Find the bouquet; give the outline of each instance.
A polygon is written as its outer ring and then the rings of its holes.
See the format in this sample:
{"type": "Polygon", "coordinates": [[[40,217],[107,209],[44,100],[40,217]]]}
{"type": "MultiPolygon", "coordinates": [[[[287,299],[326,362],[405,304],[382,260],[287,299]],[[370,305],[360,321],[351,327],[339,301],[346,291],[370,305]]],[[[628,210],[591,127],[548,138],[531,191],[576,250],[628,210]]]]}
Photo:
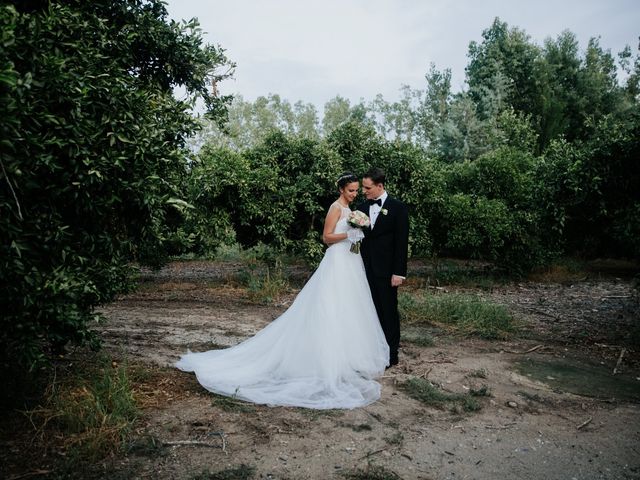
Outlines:
{"type": "MultiPolygon", "coordinates": [[[[357,210],[350,212],[347,221],[348,225],[361,230],[370,226],[370,219],[364,212],[357,210]]],[[[356,254],[360,253],[361,239],[364,235],[362,232],[361,238],[352,243],[350,250],[351,252],[356,254]]]]}

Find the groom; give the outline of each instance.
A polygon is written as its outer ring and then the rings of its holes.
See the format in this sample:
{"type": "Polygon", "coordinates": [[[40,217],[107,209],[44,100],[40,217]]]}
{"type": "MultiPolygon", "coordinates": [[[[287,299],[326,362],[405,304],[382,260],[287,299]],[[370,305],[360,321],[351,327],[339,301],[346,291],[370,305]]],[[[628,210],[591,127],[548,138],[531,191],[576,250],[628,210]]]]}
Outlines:
{"type": "Polygon", "coordinates": [[[361,253],[365,267],[366,273],[376,310],[390,350],[389,366],[397,365],[400,334],[400,330],[397,295],[397,288],[406,279],[407,269],[408,236],[409,232],[408,210],[405,204],[389,196],[385,189],[385,172],[378,168],[372,168],[363,176],[362,187],[367,201],[359,205],[358,209],[368,215],[371,221],[371,227],[364,232],[365,236],[361,246],[361,253]]]}

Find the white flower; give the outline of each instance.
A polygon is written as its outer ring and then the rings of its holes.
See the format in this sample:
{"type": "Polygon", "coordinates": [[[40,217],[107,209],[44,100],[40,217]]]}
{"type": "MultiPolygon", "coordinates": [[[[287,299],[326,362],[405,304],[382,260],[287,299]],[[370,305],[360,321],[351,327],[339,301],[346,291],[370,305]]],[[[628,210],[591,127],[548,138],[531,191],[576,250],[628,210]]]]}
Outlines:
{"type": "Polygon", "coordinates": [[[347,221],[349,225],[353,226],[355,228],[365,228],[370,226],[370,220],[368,216],[364,212],[356,210],[350,213],[347,221]]]}
{"type": "Polygon", "coordinates": [[[388,210],[384,208],[382,208],[380,212],[381,214],[386,216],[388,214],[388,210]]]}

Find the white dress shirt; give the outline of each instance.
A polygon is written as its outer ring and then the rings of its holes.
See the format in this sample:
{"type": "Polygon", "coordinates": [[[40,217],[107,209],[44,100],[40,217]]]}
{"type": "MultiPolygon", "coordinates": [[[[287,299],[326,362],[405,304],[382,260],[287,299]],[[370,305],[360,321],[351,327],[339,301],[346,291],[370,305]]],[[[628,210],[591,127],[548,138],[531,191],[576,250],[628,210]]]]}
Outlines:
{"type": "Polygon", "coordinates": [[[375,225],[376,221],[384,205],[384,203],[388,196],[388,194],[386,191],[380,196],[374,200],[381,200],[381,205],[374,204],[369,206],[369,215],[372,229],[375,225]]]}

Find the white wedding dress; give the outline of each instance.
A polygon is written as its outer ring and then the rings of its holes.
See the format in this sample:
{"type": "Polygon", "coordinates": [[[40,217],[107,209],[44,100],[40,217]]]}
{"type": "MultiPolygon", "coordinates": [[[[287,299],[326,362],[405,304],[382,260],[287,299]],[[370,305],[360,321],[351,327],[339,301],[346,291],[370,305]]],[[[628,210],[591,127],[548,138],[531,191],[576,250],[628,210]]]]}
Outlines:
{"type": "MultiPolygon", "coordinates": [[[[200,384],[209,391],[261,404],[304,407],[313,409],[352,408],[368,405],[380,397],[380,384],[373,379],[382,374],[388,363],[389,350],[373,304],[361,256],[350,252],[350,242],[345,240],[329,246],[319,266],[287,311],[254,336],[239,344],[227,349],[185,354],[176,364],[179,369],[195,373],[200,384]]],[[[349,227],[346,222],[350,209],[344,207],[334,233],[346,232],[349,227]]]]}

